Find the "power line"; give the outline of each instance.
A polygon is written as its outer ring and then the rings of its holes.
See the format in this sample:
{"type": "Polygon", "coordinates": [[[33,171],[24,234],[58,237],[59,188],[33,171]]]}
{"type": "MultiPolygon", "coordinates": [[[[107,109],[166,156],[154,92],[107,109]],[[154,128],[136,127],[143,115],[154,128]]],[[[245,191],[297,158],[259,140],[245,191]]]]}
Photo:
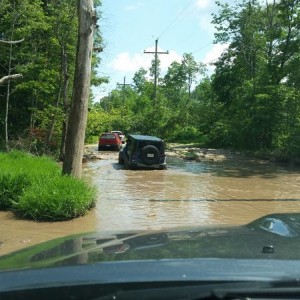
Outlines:
{"type": "MultiPolygon", "coordinates": [[[[183,14],[188,8],[192,3],[195,0],[192,0],[188,2],[188,3],[180,12],[175,18],[161,33],[158,37],[157,40],[170,29],[170,28],[179,18],[179,17],[183,15],[183,14]]],[[[206,47],[212,44],[212,42],[210,42],[202,46],[196,50],[192,52],[192,54],[196,53],[206,47]]],[[[196,31],[193,32],[193,33],[186,38],[181,42],[176,44],[177,45],[183,44],[184,42],[188,40],[198,32],[196,31]]]]}
{"type": "Polygon", "coordinates": [[[161,33],[158,37],[159,38],[174,24],[177,20],[186,10],[191,4],[194,0],[191,0],[175,18],[161,33]]]}
{"type": "Polygon", "coordinates": [[[177,48],[176,47],[181,45],[192,38],[195,34],[199,33],[199,29],[197,28],[195,31],[180,41],[176,43],[173,47],[173,48],[177,48]]]}
{"type": "Polygon", "coordinates": [[[199,51],[208,46],[212,44],[212,42],[210,42],[208,43],[196,50],[191,53],[193,54],[199,51]]]}

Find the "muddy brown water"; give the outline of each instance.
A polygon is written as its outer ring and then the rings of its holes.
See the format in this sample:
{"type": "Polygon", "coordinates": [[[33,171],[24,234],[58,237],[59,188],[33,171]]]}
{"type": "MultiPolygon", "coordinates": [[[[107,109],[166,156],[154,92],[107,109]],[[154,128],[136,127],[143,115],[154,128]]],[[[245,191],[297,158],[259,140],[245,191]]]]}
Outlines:
{"type": "Polygon", "coordinates": [[[124,170],[117,162],[117,153],[107,153],[104,159],[91,161],[84,165],[84,177],[98,186],[98,196],[96,208],[89,212],[86,216],[66,222],[38,222],[19,220],[11,212],[0,212],[0,255],[51,239],[80,232],[113,230],[150,229],[159,229],[177,226],[183,227],[198,225],[223,224],[244,224],[269,213],[300,212],[300,169],[277,165],[268,162],[236,157],[217,161],[207,161],[197,162],[168,157],[168,170],[124,170]]]}

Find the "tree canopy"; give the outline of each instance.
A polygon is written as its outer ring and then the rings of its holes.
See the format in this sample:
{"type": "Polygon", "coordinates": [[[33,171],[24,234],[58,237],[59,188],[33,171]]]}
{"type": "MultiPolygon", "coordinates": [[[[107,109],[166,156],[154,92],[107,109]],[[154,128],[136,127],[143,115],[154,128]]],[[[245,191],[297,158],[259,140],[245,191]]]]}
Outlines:
{"type": "MultiPolygon", "coordinates": [[[[62,142],[72,95],[78,30],[77,5],[77,0],[53,0],[49,1],[33,0],[1,0],[0,11],[1,18],[0,23],[1,41],[12,41],[23,40],[17,44],[0,43],[0,78],[16,73],[22,74],[22,80],[8,80],[0,85],[0,123],[2,128],[7,125],[9,148],[22,147],[37,153],[59,153],[62,149],[62,142]]],[[[97,78],[95,70],[100,61],[99,56],[94,53],[93,62],[93,84],[102,83],[101,78],[97,78]]],[[[101,47],[102,39],[98,28],[95,33],[95,47],[101,47]]],[[[0,137],[0,146],[5,144],[5,132],[1,130],[0,137]]],[[[100,1],[95,1],[95,4],[100,5],[100,1]]]]}

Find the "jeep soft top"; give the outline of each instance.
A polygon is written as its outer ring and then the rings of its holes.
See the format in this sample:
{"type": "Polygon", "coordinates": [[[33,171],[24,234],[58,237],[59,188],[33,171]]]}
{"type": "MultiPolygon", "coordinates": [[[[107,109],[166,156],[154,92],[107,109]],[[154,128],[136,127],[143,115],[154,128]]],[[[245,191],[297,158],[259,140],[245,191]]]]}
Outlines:
{"type": "Polygon", "coordinates": [[[156,142],[162,142],[163,140],[157,137],[153,136],[143,135],[133,134],[129,134],[128,137],[131,137],[136,140],[146,140],[156,142]]]}

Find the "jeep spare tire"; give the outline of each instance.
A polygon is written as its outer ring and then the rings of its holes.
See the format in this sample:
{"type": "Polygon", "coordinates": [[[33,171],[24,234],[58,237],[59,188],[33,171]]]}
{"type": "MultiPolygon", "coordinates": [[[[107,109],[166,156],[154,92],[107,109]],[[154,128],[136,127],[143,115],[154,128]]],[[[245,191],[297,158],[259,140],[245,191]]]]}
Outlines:
{"type": "Polygon", "coordinates": [[[155,164],[159,163],[160,153],[158,149],[158,148],[153,145],[146,145],[148,146],[144,146],[141,151],[141,159],[144,164],[148,165],[155,164]]]}

